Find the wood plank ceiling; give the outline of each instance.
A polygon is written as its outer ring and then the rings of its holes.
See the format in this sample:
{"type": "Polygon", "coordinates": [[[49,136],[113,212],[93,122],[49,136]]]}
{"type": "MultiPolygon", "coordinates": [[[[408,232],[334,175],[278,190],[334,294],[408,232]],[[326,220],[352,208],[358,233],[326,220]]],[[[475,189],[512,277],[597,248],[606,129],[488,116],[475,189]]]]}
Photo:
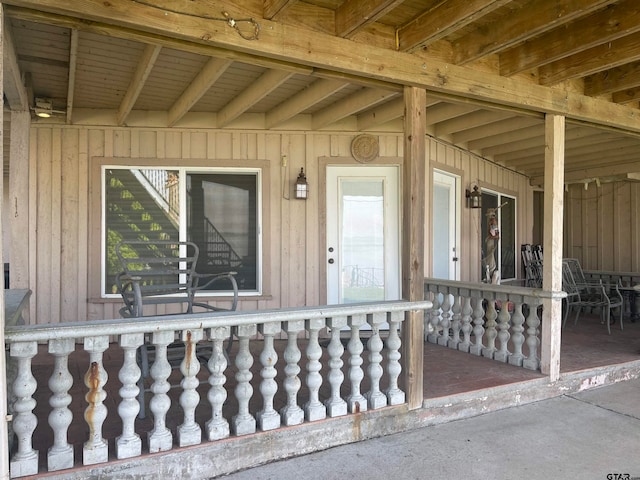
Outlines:
{"type": "MultiPolygon", "coordinates": [[[[15,64],[5,60],[5,109],[18,110],[26,108],[15,83],[22,81],[27,88],[29,108],[34,108],[35,97],[52,99],[56,122],[165,127],[195,125],[200,120],[220,129],[249,124],[264,129],[335,129],[359,131],[401,131],[403,107],[401,82],[382,81],[333,72],[328,69],[221,51],[217,56],[196,43],[149,35],[82,15],[73,15],[73,3],[94,4],[70,1],[67,12],[47,1],[11,0],[3,3],[7,20],[4,39],[5,54],[15,52],[15,64]]],[[[635,0],[254,0],[226,2],[203,0],[112,0],[111,4],[121,4],[153,15],[170,12],[201,20],[216,18],[220,28],[233,29],[249,43],[263,24],[293,27],[310,35],[327,35],[349,39],[358,44],[408,53],[424,60],[465,67],[482,74],[513,79],[525,88],[513,103],[526,105],[535,85],[551,92],[571,92],[639,110],[636,132],[568,121],[566,137],[566,182],[602,181],[637,178],[640,169],[640,4],[635,0]]],[[[428,90],[427,134],[529,176],[533,185],[542,184],[544,147],[542,112],[428,90]]]]}

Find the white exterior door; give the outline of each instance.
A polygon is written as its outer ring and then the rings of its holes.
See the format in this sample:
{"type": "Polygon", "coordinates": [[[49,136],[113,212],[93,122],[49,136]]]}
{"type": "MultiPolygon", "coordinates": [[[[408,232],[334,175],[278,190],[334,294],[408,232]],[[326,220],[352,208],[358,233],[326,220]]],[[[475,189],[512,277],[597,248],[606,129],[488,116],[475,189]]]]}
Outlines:
{"type": "Polygon", "coordinates": [[[399,168],[394,166],[327,166],[327,304],[336,304],[399,299],[401,294],[399,168]]]}
{"type": "Polygon", "coordinates": [[[460,177],[440,171],[434,170],[433,175],[433,207],[432,218],[433,224],[432,233],[432,277],[437,278],[455,280],[459,280],[459,263],[458,258],[460,205],[458,201],[459,193],[460,177]]]}

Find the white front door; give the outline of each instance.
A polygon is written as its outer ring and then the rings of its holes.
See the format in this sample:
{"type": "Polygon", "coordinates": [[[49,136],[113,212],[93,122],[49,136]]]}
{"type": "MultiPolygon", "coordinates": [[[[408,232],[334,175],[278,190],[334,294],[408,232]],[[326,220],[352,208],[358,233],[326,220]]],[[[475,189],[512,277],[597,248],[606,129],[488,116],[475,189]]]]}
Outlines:
{"type": "Polygon", "coordinates": [[[395,166],[327,166],[327,173],[327,304],[336,304],[399,299],[401,294],[399,168],[395,166]]]}
{"type": "Polygon", "coordinates": [[[435,170],[433,174],[433,208],[432,217],[433,223],[432,234],[432,277],[452,280],[459,280],[459,268],[458,253],[459,237],[458,239],[460,213],[459,208],[459,184],[460,180],[458,176],[435,170]]]}

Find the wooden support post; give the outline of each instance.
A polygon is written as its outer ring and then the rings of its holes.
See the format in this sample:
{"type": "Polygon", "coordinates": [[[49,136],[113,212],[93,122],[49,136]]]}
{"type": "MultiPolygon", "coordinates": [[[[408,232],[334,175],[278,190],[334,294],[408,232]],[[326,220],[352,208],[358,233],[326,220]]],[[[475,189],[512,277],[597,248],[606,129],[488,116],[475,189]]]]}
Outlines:
{"type": "MultiPolygon", "coordinates": [[[[29,111],[12,111],[11,118],[10,156],[11,160],[9,176],[9,194],[8,198],[10,215],[8,227],[10,231],[11,247],[9,263],[11,268],[10,275],[10,286],[14,289],[20,289],[29,288],[29,192],[29,152],[30,116],[29,111]]],[[[28,319],[28,315],[24,316],[28,319]]]]}
{"type": "MultiPolygon", "coordinates": [[[[0,336],[0,368],[0,479],[6,479],[10,478],[9,471],[9,455],[7,414],[8,414],[7,404],[8,390],[7,386],[5,344],[4,340],[5,322],[5,314],[4,295],[0,295],[0,332],[3,332],[0,336]]],[[[4,95],[4,69],[2,60],[4,56],[4,43],[3,38],[4,28],[4,13],[2,5],[0,3],[0,90],[4,95]]],[[[3,212],[4,194],[3,189],[4,181],[0,185],[0,212],[3,212]]],[[[0,151],[0,167],[3,167],[5,160],[4,156],[0,151]]],[[[2,224],[2,215],[0,215],[0,231],[4,231],[4,227],[2,224]]],[[[3,111],[0,111],[0,125],[3,125],[3,111]]],[[[2,242],[0,242],[0,258],[3,258],[2,251],[2,242]]],[[[0,130],[0,140],[3,140],[4,134],[0,130]]],[[[4,279],[0,284],[4,293],[4,279]]],[[[0,146],[4,143],[0,141],[0,146]]]]}
{"type": "MultiPolygon", "coordinates": [[[[424,250],[425,192],[426,94],[425,90],[413,87],[405,87],[404,92],[405,107],[404,124],[403,203],[402,268],[403,281],[402,286],[403,299],[411,301],[424,300],[424,250]]],[[[424,320],[423,311],[409,311],[402,328],[403,385],[410,409],[421,408],[423,400],[424,320]]]]}
{"type": "MultiPolygon", "coordinates": [[[[545,121],[544,213],[544,237],[543,241],[544,255],[543,289],[548,292],[558,293],[562,290],[563,217],[564,150],[565,138],[565,116],[547,114],[545,121]]],[[[559,378],[560,368],[560,357],[562,310],[562,299],[554,295],[543,300],[541,359],[541,371],[550,377],[550,381],[555,381],[559,378]]]]}

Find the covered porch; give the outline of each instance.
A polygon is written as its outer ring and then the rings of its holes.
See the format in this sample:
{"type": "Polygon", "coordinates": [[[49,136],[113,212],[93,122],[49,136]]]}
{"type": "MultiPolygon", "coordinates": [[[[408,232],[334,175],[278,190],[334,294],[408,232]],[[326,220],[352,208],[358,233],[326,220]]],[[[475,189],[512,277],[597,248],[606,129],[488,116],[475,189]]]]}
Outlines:
{"type": "MultiPolygon", "coordinates": [[[[588,269],[639,270],[637,155],[640,138],[637,110],[596,80],[618,64],[608,62],[564,76],[569,66],[561,58],[583,65],[582,56],[605,59],[586,50],[626,36],[624,19],[637,19],[632,1],[592,1],[587,9],[572,3],[566,18],[538,11],[537,2],[485,2],[473,12],[458,1],[433,2],[434,11],[417,2],[380,1],[373,16],[367,2],[257,2],[207,2],[225,15],[215,19],[199,2],[133,1],[14,0],[2,2],[5,110],[5,194],[3,198],[12,287],[32,290],[27,326],[7,328],[5,338],[11,369],[6,389],[10,413],[11,453],[0,458],[0,474],[7,477],[209,477],[285,457],[639,376],[636,323],[611,335],[590,316],[561,332],[561,257],[580,256],[588,269]],[[162,170],[187,199],[187,182],[205,184],[206,177],[223,176],[249,200],[220,202],[220,212],[244,204],[247,230],[223,232],[240,238],[245,276],[237,313],[176,315],[161,307],[144,320],[118,320],[121,299],[111,287],[108,252],[113,233],[186,239],[193,218],[185,200],[174,217],[136,194],[145,194],[132,179],[139,169],[162,170]],[[361,176],[381,167],[392,169],[395,208],[381,216],[398,222],[391,229],[396,251],[386,257],[394,290],[367,304],[327,305],[346,272],[330,239],[328,220],[340,216],[328,187],[334,167],[355,168],[361,176]],[[504,251],[495,258],[518,277],[517,245],[537,242],[545,244],[545,276],[542,290],[476,283],[484,276],[485,212],[467,206],[464,190],[475,188],[510,205],[510,228],[502,228],[504,251]],[[426,280],[434,272],[443,221],[435,193],[436,175],[453,177],[452,208],[443,219],[459,222],[455,247],[443,250],[459,281],[426,280]],[[156,347],[156,359],[144,386],[146,418],[140,418],[138,349],[147,341],[156,347]],[[474,45],[488,26],[505,24],[500,44],[455,60],[458,45],[474,45]],[[588,40],[545,56],[546,48],[566,26],[588,40]],[[537,62],[503,70],[509,59],[531,58],[518,44],[536,39],[537,62]],[[297,174],[305,172],[309,194],[298,200],[294,194],[297,174]],[[592,39],[592,23],[616,25],[610,36],[592,39]],[[175,341],[183,343],[174,369],[164,352],[175,341]],[[432,18],[434,36],[415,26],[432,18]],[[526,23],[529,29],[516,39],[507,37],[526,23]],[[439,5],[456,4],[452,19],[439,5]],[[224,345],[231,332],[235,338],[228,355],[224,345]]],[[[200,297],[214,307],[230,303],[229,292],[217,291],[200,297]]],[[[214,222],[221,231],[233,222],[214,222]]]]}
{"type": "MultiPolygon", "coordinates": [[[[563,331],[559,380],[551,381],[537,369],[525,368],[488,354],[467,353],[442,342],[425,342],[420,371],[424,383],[420,408],[408,410],[399,371],[406,367],[399,334],[407,309],[424,308],[425,333],[430,331],[435,310],[428,301],[296,309],[274,312],[241,312],[212,317],[200,313],[193,318],[155,317],[143,328],[139,322],[111,321],[71,324],[66,332],[59,329],[46,345],[29,340],[54,331],[45,327],[15,328],[6,335],[17,367],[21,394],[12,423],[19,436],[12,453],[13,473],[19,464],[25,468],[20,476],[49,476],[53,478],[84,478],[89,470],[106,478],[120,478],[124,475],[216,476],[292,455],[478,414],[640,376],[640,323],[627,321],[622,332],[617,324],[609,336],[598,314],[583,314],[576,326],[570,321],[563,331]],[[136,368],[135,351],[142,337],[134,332],[151,328],[157,333],[148,337],[156,344],[183,338],[188,356],[173,370],[159,361],[146,383],[147,418],[139,418],[135,387],[140,371],[136,368]],[[189,344],[212,347],[209,362],[199,362],[189,344]],[[237,336],[227,356],[223,350],[231,327],[237,336]],[[160,341],[157,332],[168,333],[160,341]]],[[[503,286],[486,287],[513,301],[522,289],[503,286]]],[[[464,289],[473,289],[473,284],[459,284],[464,289]]],[[[479,299],[483,287],[475,286],[479,299]]],[[[516,350],[510,340],[508,352],[516,350]]],[[[510,328],[520,322],[509,320],[510,328]]],[[[527,289],[535,299],[535,289],[527,289]]]]}

